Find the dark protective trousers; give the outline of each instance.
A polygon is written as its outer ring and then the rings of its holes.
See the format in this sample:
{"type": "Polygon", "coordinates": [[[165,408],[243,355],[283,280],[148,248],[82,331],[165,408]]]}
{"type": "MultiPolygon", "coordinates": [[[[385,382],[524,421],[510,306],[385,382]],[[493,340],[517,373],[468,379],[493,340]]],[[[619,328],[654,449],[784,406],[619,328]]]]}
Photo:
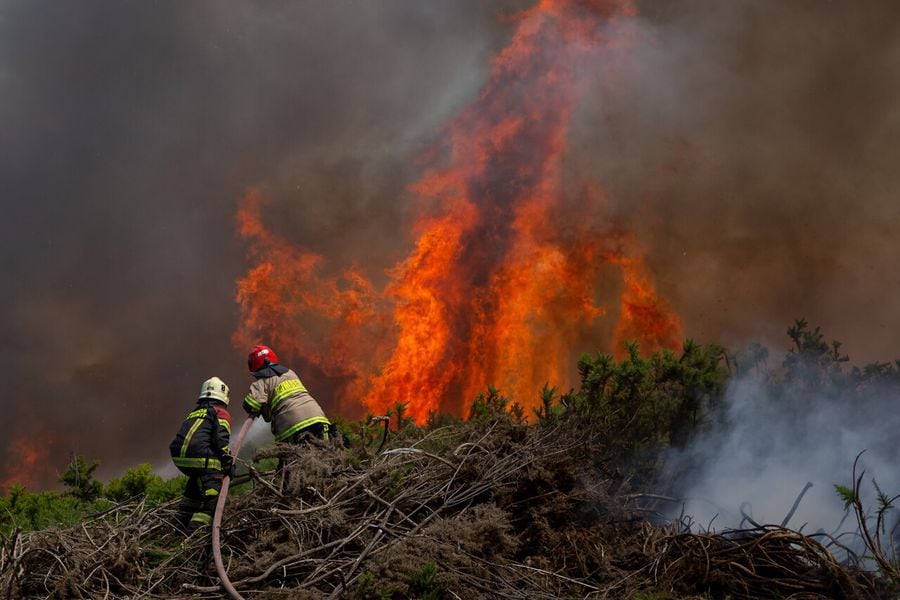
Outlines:
{"type": "Polygon", "coordinates": [[[180,469],[188,476],[183,498],[179,506],[179,523],[186,532],[191,533],[201,526],[211,523],[222,485],[223,474],[220,470],[184,468],[180,469]]]}
{"type": "Polygon", "coordinates": [[[323,423],[316,423],[299,431],[289,438],[289,442],[293,444],[301,444],[308,443],[313,437],[328,442],[330,438],[331,426],[323,423]]]}

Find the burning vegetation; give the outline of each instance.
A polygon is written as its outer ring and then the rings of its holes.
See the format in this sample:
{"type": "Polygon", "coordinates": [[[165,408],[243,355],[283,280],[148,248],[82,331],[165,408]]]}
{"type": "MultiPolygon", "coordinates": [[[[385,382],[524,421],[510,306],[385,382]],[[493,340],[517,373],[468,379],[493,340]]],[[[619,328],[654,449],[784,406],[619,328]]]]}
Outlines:
{"type": "Polygon", "coordinates": [[[243,324],[233,338],[240,348],[264,339],[321,373],[333,384],[335,400],[344,413],[359,413],[359,405],[379,415],[396,402],[406,403],[413,420],[423,424],[432,412],[464,415],[476,393],[487,385],[497,386],[529,410],[540,401],[534,392],[546,383],[568,387],[573,378],[570,366],[583,342],[622,349],[624,340],[638,341],[645,351],[677,347],[681,337],[680,319],[658,295],[638,242],[625,231],[617,231],[604,216],[604,193],[586,184],[575,198],[564,195],[561,170],[571,119],[587,89],[599,75],[590,68],[627,49],[630,40],[618,22],[635,14],[630,1],[544,1],[517,16],[512,42],[493,59],[490,77],[476,101],[445,126],[440,142],[421,159],[423,174],[410,188],[412,250],[396,265],[336,268],[328,260],[273,232],[265,220],[266,198],[258,191],[245,196],[238,217],[240,235],[247,241],[252,268],[237,284],[243,324]],[[601,339],[595,322],[608,317],[615,319],[612,339],[601,339]],[[618,286],[620,298],[616,301],[599,295],[618,286]],[[382,287],[372,281],[386,272],[389,281],[382,287]]]}
{"type": "Polygon", "coordinates": [[[48,452],[46,446],[42,444],[35,444],[32,439],[36,436],[22,436],[13,439],[9,445],[9,449],[12,456],[9,460],[10,464],[3,469],[3,479],[0,483],[0,490],[8,490],[11,485],[16,484],[28,486],[34,484],[36,471],[41,463],[46,462],[48,452]]]}
{"type": "MultiPolygon", "coordinates": [[[[672,511],[686,502],[673,476],[687,475],[697,464],[666,462],[716,427],[726,427],[728,384],[750,373],[799,420],[812,398],[871,406],[900,389],[900,362],[847,371],[839,348],[800,320],[788,331],[795,346],[777,370],[769,370],[760,346],[738,354],[684,340],[680,316],[661,294],[638,235],[614,218],[604,189],[594,181],[564,181],[570,128],[591,85],[615,85],[615,69],[597,68],[630,51],[634,4],[627,0],[542,0],[515,16],[511,42],[496,55],[479,97],[442,128],[440,139],[416,161],[421,171],[406,193],[408,252],[394,264],[338,264],[284,232],[268,210],[273,201],[263,189],[249,191],[240,202],[236,223],[251,267],[236,283],[241,322],[232,339],[242,349],[264,338],[332,396],[331,414],[341,414],[344,443],[272,444],[243,465],[248,474],[226,505],[223,527],[225,561],[233,584],[248,598],[609,598],[638,599],[889,598],[896,593],[900,571],[891,548],[894,500],[878,488],[874,516],[865,508],[862,476],[836,489],[858,525],[856,531],[806,533],[789,527],[794,508],[776,525],[743,513],[740,525],[716,532],[672,511]],[[390,414],[391,430],[353,417],[390,414]]],[[[68,493],[34,495],[17,486],[1,502],[0,587],[9,598],[58,597],[208,598],[221,596],[205,530],[184,539],[174,527],[179,480],[163,482],[144,465],[103,487],[91,477],[98,464],[76,456],[62,478],[68,493]]],[[[23,469],[4,474],[4,484],[29,483],[29,470],[42,457],[13,439],[23,469]]]]}

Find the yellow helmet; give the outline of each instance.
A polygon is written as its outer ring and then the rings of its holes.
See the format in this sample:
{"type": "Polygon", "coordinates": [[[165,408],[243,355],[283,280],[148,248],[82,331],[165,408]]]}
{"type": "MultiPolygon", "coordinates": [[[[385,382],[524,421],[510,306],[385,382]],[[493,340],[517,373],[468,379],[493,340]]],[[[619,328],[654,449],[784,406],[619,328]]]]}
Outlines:
{"type": "Polygon", "coordinates": [[[199,399],[210,398],[221,402],[227,406],[229,402],[228,394],[229,390],[228,386],[219,378],[214,376],[207,380],[202,384],[199,399]]]}

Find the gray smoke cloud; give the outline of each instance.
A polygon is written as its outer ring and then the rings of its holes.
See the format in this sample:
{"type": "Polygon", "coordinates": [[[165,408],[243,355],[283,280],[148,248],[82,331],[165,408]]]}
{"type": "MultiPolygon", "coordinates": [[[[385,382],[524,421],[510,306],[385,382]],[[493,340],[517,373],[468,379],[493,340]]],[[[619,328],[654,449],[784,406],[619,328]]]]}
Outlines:
{"type": "MultiPolygon", "coordinates": [[[[614,105],[600,108],[609,135],[620,142],[609,175],[621,205],[621,218],[642,233],[666,294],[682,314],[688,336],[740,348],[754,338],[774,350],[784,346],[784,330],[796,316],[805,316],[844,344],[854,364],[897,359],[900,316],[893,308],[900,299],[900,280],[893,265],[900,243],[892,230],[900,221],[898,148],[900,125],[900,39],[896,34],[900,7],[896,3],[732,2],[661,2],[644,12],[647,42],[636,51],[622,93],[607,95],[614,105]]],[[[788,525],[808,532],[835,532],[845,513],[833,484],[850,485],[853,458],[866,449],[859,464],[868,471],[862,487],[866,506],[875,507],[872,477],[890,494],[898,492],[896,431],[900,423],[896,391],[872,390],[863,402],[850,401],[851,393],[828,395],[797,391],[776,398],[762,379],[749,375],[730,382],[723,422],[668,465],[683,477],[675,485],[697,527],[739,528],[743,510],[760,523],[780,523],[807,482],[813,483],[788,525]]],[[[851,516],[841,530],[856,530],[851,516]]]]}
{"type": "MultiPolygon", "coordinates": [[[[775,394],[762,375],[746,375],[733,380],[728,390],[722,422],[682,452],[672,456],[667,465],[677,495],[683,503],[670,506],[672,518],[682,514],[691,518],[696,529],[720,530],[753,527],[753,523],[780,524],[790,515],[787,526],[809,533],[823,532],[836,536],[858,530],[853,514],[846,518],[844,505],[834,486],[853,487],[853,462],[861,454],[856,476],[865,472],[860,491],[863,503],[873,516],[878,507],[874,482],[890,497],[900,492],[900,478],[895,467],[900,457],[895,437],[900,423],[898,387],[873,387],[863,394],[856,394],[849,386],[834,393],[791,391],[785,394],[775,394]],[[792,507],[808,482],[812,484],[790,516],[792,507]]],[[[860,539],[845,535],[840,541],[847,546],[862,551],[860,539]]],[[[890,511],[886,522],[889,530],[897,521],[896,511],[890,511]]]]}
{"type": "MultiPolygon", "coordinates": [[[[3,210],[0,222],[0,359],[7,369],[0,391],[5,417],[0,422],[0,455],[8,475],[21,459],[6,443],[19,437],[49,453],[30,483],[50,486],[72,451],[103,460],[102,478],[139,462],[166,463],[166,446],[205,378],[217,374],[231,386],[236,428],[247,378],[243,356],[229,341],[235,327],[234,282],[245,270],[244,249],[234,235],[233,213],[246,188],[259,185],[273,201],[266,220],[274,230],[339,264],[392,265],[408,251],[406,185],[416,177],[415,157],[440,135],[440,125],[476,97],[495,51],[505,45],[514,23],[502,18],[532,2],[495,0],[351,2],[95,2],[84,4],[7,0],[0,4],[0,176],[3,210]]],[[[616,86],[594,90],[577,117],[566,162],[567,181],[598,181],[606,190],[618,221],[645,245],[662,293],[684,317],[688,336],[737,346],[750,339],[774,340],[793,318],[802,314],[854,348],[859,361],[898,355],[900,280],[893,266],[900,244],[893,228],[900,220],[897,134],[900,123],[898,5],[888,0],[853,3],[674,0],[639,2],[635,46],[617,69],[616,86]]]]}
{"type": "Polygon", "coordinates": [[[244,249],[235,234],[233,220],[238,201],[248,187],[261,185],[274,200],[269,217],[275,229],[338,262],[367,257],[387,265],[400,250],[396,224],[405,214],[401,197],[410,178],[410,160],[448,115],[472,98],[511,25],[497,19],[498,3],[397,1],[388,3],[328,2],[99,2],[76,4],[11,0],[0,4],[0,176],[3,185],[3,218],[0,222],[0,297],[5,314],[0,321],[0,357],[6,368],[0,395],[7,418],[0,421],[0,448],[6,475],[16,472],[22,456],[6,444],[21,437],[43,457],[26,482],[38,487],[52,484],[73,451],[103,460],[100,476],[111,476],[138,462],[165,463],[168,442],[207,377],[218,374],[230,385],[236,429],[242,419],[239,404],[249,383],[244,355],[229,342],[237,317],[234,282],[245,270],[244,249]]]}
{"type": "Polygon", "coordinates": [[[605,184],[622,220],[646,245],[661,288],[683,317],[688,336],[740,348],[750,340],[780,343],[783,329],[796,317],[805,316],[854,349],[853,361],[890,360],[900,355],[898,344],[900,280],[895,264],[900,245],[895,229],[900,220],[899,171],[900,105],[900,5],[891,1],[837,2],[757,0],[676,0],[640,3],[637,44],[616,85],[603,90],[581,115],[574,171],[593,175],[605,184]]]}

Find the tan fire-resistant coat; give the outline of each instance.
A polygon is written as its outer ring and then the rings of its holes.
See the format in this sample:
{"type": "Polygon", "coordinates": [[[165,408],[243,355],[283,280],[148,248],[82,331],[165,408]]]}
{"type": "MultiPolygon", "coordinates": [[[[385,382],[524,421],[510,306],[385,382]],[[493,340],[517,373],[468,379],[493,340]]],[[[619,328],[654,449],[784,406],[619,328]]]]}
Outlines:
{"type": "Polygon", "coordinates": [[[308,392],[295,372],[289,369],[285,374],[257,379],[251,384],[249,393],[244,400],[244,407],[260,413],[265,421],[271,423],[271,429],[277,441],[284,441],[299,431],[321,422],[326,426],[331,425],[321,408],[315,400],[308,392]]]}

